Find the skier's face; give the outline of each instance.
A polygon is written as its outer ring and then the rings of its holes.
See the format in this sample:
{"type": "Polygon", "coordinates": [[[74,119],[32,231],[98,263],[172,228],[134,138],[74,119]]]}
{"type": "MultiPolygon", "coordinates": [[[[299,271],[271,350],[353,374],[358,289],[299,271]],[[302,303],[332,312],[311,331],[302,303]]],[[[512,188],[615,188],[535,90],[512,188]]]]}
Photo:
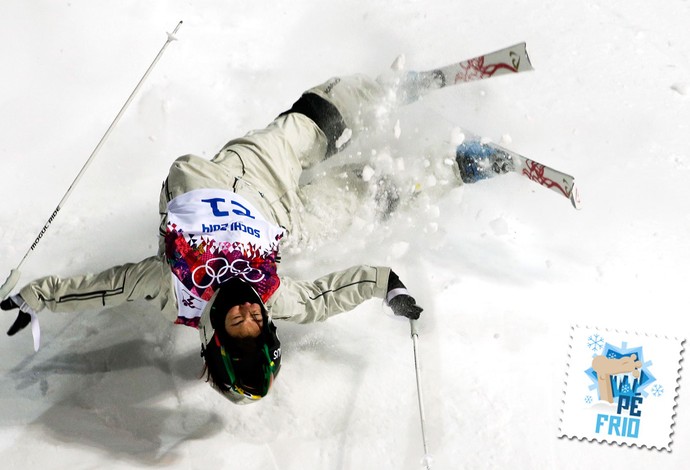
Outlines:
{"type": "Polygon", "coordinates": [[[263,318],[261,312],[261,308],[259,304],[246,302],[240,305],[234,306],[229,309],[225,319],[225,329],[229,336],[236,338],[255,338],[259,335],[263,327],[263,318]]]}

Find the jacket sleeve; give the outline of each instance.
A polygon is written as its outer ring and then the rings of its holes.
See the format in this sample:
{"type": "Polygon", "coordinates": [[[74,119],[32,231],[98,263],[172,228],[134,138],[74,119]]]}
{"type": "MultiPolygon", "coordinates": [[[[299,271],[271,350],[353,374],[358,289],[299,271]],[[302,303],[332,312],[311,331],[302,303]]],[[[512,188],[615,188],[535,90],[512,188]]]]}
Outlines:
{"type": "Polygon", "coordinates": [[[45,308],[55,312],[71,312],[115,306],[126,302],[140,299],[151,300],[157,299],[165,315],[175,317],[175,297],[172,287],[170,270],[160,256],[145,259],[137,263],[130,263],[108,269],[100,273],[64,278],[49,276],[35,280],[21,289],[20,294],[23,299],[37,313],[45,308]]]}
{"type": "Polygon", "coordinates": [[[385,297],[390,268],[385,267],[355,266],[348,269],[323,276],[311,282],[307,281],[296,281],[285,277],[281,277],[281,286],[267,304],[271,316],[275,319],[285,320],[298,323],[308,323],[322,321],[336,314],[351,310],[368,299],[385,297]]]}

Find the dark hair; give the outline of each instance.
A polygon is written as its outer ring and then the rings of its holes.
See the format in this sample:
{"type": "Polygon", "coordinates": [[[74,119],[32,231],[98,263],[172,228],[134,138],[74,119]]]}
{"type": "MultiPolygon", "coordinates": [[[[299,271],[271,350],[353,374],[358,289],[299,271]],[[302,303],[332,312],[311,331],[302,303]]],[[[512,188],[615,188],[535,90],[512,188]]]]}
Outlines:
{"type": "Polygon", "coordinates": [[[201,356],[204,358],[204,366],[200,378],[206,375],[206,383],[210,382],[219,390],[226,392],[230,390],[227,384],[229,381],[222,380],[221,378],[227,378],[227,374],[224,370],[224,366],[219,351],[209,351],[209,349],[218,349],[216,345],[212,341],[206,348],[202,348],[201,356]]]}
{"type": "Polygon", "coordinates": [[[223,393],[230,391],[232,385],[237,385],[251,393],[263,396],[267,390],[267,379],[275,377],[280,369],[280,342],[277,337],[275,327],[270,320],[261,299],[251,286],[235,278],[221,285],[217,296],[210,308],[210,323],[214,331],[213,336],[206,346],[202,346],[201,354],[205,361],[205,365],[201,377],[205,374],[207,382],[211,382],[213,386],[223,393]],[[264,323],[261,333],[256,337],[239,338],[231,337],[225,329],[225,321],[229,308],[245,301],[255,302],[260,305],[264,323]],[[221,352],[225,351],[225,360],[221,352]],[[233,381],[230,374],[235,376],[233,381]]]}

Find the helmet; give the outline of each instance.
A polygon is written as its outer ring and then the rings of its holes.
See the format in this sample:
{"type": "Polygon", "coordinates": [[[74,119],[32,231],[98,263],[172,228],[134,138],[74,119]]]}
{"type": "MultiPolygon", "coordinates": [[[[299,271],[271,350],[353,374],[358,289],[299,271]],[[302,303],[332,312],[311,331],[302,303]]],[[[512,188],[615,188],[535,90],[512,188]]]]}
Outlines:
{"type": "Polygon", "coordinates": [[[205,361],[211,386],[217,391],[234,403],[243,404],[254,402],[264,397],[268,392],[280,369],[281,355],[280,343],[273,323],[262,300],[252,286],[238,278],[233,278],[221,284],[207,305],[200,320],[199,329],[201,342],[201,354],[205,361]],[[229,336],[225,329],[225,318],[230,308],[246,302],[260,304],[263,326],[258,338],[234,338],[229,336]]]}

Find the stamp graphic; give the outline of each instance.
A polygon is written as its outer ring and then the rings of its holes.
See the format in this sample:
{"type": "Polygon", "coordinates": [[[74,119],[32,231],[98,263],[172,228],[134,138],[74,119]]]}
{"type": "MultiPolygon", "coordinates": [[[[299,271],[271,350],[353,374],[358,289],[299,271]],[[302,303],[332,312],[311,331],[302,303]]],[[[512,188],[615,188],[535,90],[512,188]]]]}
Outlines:
{"type": "Polygon", "coordinates": [[[661,449],[670,451],[684,342],[681,338],[657,336],[613,330],[574,326],[571,331],[571,339],[559,437],[575,438],[661,449]]]}

